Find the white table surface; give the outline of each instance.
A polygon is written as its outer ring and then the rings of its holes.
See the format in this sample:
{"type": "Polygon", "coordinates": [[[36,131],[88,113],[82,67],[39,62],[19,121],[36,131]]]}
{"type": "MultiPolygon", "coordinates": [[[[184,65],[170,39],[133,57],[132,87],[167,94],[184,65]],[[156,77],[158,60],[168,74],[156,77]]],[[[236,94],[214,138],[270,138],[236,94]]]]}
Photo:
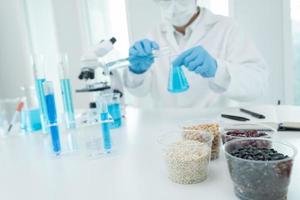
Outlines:
{"type": "MultiPolygon", "coordinates": [[[[223,153],[218,160],[211,162],[208,179],[200,184],[190,185],[183,185],[172,183],[167,177],[164,164],[161,155],[161,150],[157,140],[160,135],[167,131],[175,128],[184,121],[197,118],[213,119],[220,115],[221,110],[163,110],[159,111],[128,108],[125,125],[120,129],[114,130],[112,134],[117,151],[108,157],[94,158],[88,157],[85,148],[86,141],[101,134],[99,126],[84,128],[80,129],[78,134],[79,148],[78,153],[64,155],[58,158],[51,156],[48,152],[49,137],[38,134],[28,136],[11,136],[7,138],[0,138],[0,200],[100,200],[124,199],[133,200],[152,200],[156,199],[191,200],[207,199],[212,200],[233,200],[237,199],[234,194],[232,185],[223,153]]],[[[288,200],[300,200],[300,159],[298,154],[295,162],[288,196],[288,200]]],[[[281,132],[274,137],[285,140],[300,148],[300,132],[281,132]]],[[[66,147],[66,135],[62,134],[62,139],[66,147]]],[[[230,108],[226,111],[234,110],[230,108]]]]}

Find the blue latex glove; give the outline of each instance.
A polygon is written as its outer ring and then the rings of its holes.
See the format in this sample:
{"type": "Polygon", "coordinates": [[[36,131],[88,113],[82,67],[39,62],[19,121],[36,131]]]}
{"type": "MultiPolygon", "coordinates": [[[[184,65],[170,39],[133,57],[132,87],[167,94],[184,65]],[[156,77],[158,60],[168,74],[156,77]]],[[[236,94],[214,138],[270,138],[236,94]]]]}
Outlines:
{"type": "Polygon", "coordinates": [[[184,52],[176,58],[173,62],[173,66],[180,66],[184,65],[190,71],[192,71],[206,78],[211,78],[215,76],[217,69],[217,63],[215,59],[203,48],[199,46],[190,49],[184,52]]]}
{"type": "Polygon", "coordinates": [[[159,46],[156,42],[148,40],[149,39],[145,39],[135,43],[129,50],[129,61],[131,65],[129,67],[130,71],[134,72],[132,73],[140,74],[144,73],[150,68],[154,61],[153,54],[152,55],[153,50],[158,50],[159,46]]]}

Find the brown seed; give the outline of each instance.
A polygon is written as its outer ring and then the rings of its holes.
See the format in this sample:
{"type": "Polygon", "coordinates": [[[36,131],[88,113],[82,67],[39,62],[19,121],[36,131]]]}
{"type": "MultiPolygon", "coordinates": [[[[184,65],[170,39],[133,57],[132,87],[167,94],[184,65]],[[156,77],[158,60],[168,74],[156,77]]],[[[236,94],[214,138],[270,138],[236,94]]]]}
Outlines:
{"type": "Polygon", "coordinates": [[[212,145],[211,156],[211,160],[217,159],[219,157],[220,141],[220,136],[219,125],[217,124],[203,124],[199,125],[195,125],[186,127],[183,127],[184,133],[185,133],[184,136],[185,139],[196,140],[202,142],[204,141],[203,138],[193,131],[205,131],[212,134],[214,139],[213,138],[212,145]]]}

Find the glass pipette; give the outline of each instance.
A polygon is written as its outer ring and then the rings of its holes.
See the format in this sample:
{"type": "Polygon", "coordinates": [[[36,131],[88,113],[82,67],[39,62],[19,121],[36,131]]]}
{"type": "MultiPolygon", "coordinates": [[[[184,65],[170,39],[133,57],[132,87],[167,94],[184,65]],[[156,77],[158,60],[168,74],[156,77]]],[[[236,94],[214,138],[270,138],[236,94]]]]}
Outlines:
{"type": "Polygon", "coordinates": [[[18,117],[20,113],[24,106],[24,101],[22,98],[18,103],[14,114],[11,121],[7,131],[8,133],[10,132],[18,117]]]}
{"type": "MultiPolygon", "coordinates": [[[[124,58],[113,61],[106,63],[104,67],[105,67],[107,73],[108,72],[109,72],[119,68],[126,67],[130,65],[129,58],[129,57],[125,58],[124,58]]],[[[171,54],[170,53],[170,48],[168,47],[163,47],[158,50],[154,50],[152,55],[148,56],[151,58],[157,58],[171,54]]]]}

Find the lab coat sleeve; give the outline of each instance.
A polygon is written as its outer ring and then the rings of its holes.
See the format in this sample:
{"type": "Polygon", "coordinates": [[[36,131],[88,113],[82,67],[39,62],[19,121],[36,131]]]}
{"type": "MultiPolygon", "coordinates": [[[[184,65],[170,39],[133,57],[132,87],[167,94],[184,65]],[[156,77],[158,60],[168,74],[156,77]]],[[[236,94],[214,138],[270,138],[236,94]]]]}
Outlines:
{"type": "Polygon", "coordinates": [[[152,74],[151,69],[146,72],[143,74],[135,74],[132,72],[127,68],[124,72],[124,82],[125,86],[130,93],[135,96],[139,97],[143,97],[147,95],[149,93],[151,85],[151,78],[152,80],[151,72],[152,74]]]}
{"type": "Polygon", "coordinates": [[[227,41],[224,43],[226,51],[224,58],[216,58],[217,63],[218,67],[215,77],[210,81],[210,87],[214,92],[222,94],[225,96],[238,101],[251,101],[255,100],[266,92],[267,88],[268,80],[268,71],[267,66],[264,60],[257,50],[254,45],[239,29],[237,25],[233,25],[231,29],[228,32],[227,41]]]}
{"type": "MultiPolygon", "coordinates": [[[[149,70],[146,72],[142,74],[136,74],[132,72],[127,68],[128,69],[125,69],[123,76],[124,74],[123,80],[124,78],[124,84],[128,91],[133,95],[139,97],[144,97],[148,95],[150,93],[152,85],[153,79],[153,66],[151,66],[149,70]]],[[[154,29],[147,34],[145,38],[157,42],[156,36],[155,36],[158,31],[158,27],[155,27],[154,29]]]]}

